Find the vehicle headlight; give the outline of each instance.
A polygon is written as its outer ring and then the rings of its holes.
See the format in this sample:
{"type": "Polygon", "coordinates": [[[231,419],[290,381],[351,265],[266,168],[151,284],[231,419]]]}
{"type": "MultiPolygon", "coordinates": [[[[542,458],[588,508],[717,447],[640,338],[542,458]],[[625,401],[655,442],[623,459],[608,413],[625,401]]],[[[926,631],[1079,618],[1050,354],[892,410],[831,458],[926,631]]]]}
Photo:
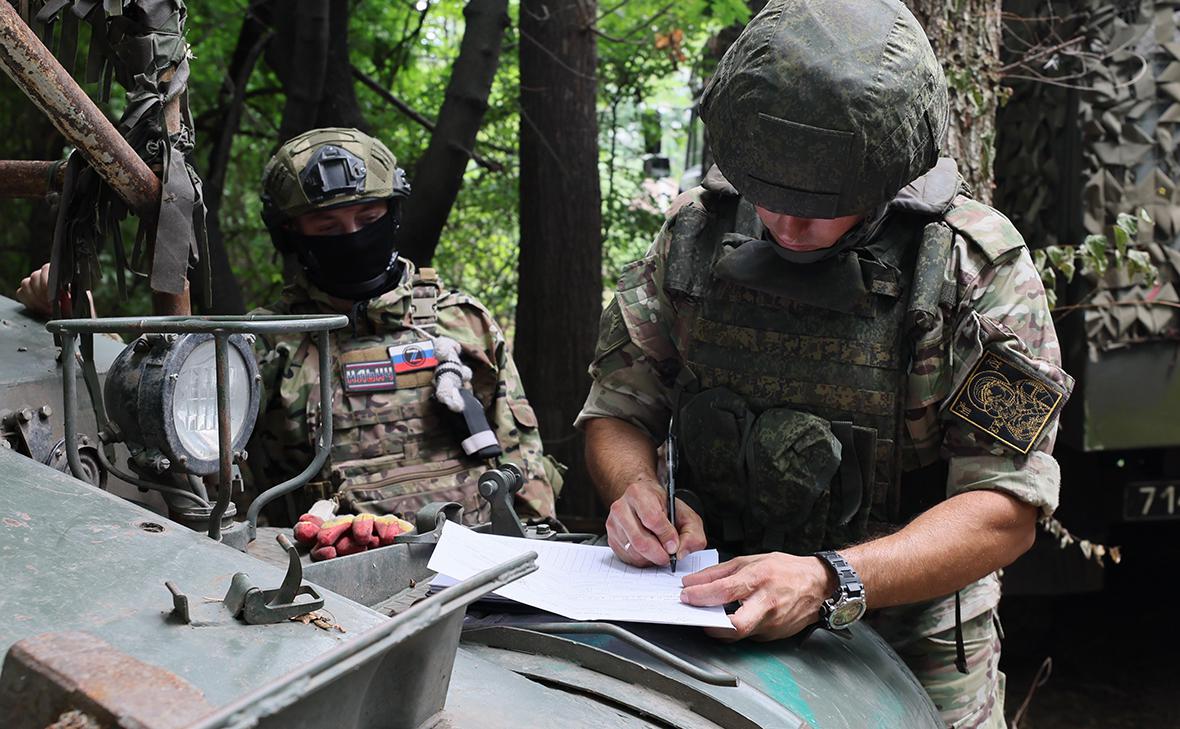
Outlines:
{"type": "MultiPolygon", "coordinates": [[[[139,452],[138,463],[156,463],[156,470],[171,470],[198,475],[210,474],[218,469],[218,438],[216,358],[214,336],[209,334],[163,335],[143,335],[121,352],[108,372],[104,393],[108,415],[133,453],[139,452]]],[[[228,337],[228,383],[231,442],[234,452],[243,449],[252,432],[258,407],[260,386],[257,367],[247,339],[239,334],[228,337]]]]}

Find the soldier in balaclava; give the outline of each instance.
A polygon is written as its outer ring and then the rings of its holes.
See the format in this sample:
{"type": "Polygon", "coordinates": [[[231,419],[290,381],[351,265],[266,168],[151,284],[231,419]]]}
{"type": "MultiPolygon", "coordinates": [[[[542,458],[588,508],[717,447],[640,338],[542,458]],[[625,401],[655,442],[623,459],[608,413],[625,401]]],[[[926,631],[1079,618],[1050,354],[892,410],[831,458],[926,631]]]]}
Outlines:
{"type": "Polygon", "coordinates": [[[813,627],[845,631],[865,613],[920,679],[950,727],[1003,726],[1003,676],[999,671],[998,572],[1032,545],[1037,520],[1057,507],[1060,469],[1051,454],[1059,412],[1074,382],[1060,367],[1060,353],[1042,284],[1021,237],[1002,214],[970,198],[952,160],[938,157],[950,113],[945,78],[921,26],[899,0],[770,0],[727,52],[702,97],[700,111],[716,163],[701,185],[681,196],[646,257],[625,269],[602,320],[589,397],[576,423],[586,431],[588,466],[610,513],[606,530],[614,553],[632,565],[659,565],[709,544],[736,558],[684,578],[683,601],[698,605],[739,604],[724,638],[782,639],[813,627]],[[676,448],[677,523],[669,523],[656,450],[666,442],[676,448]]]}
{"type": "MultiPolygon", "coordinates": [[[[491,464],[507,461],[521,466],[527,482],[515,498],[520,517],[552,519],[561,478],[558,465],[543,455],[535,414],[527,401],[503,334],[486,309],[473,297],[445,286],[432,268],[418,268],[397,253],[399,215],[410,190],[393,154],[382,142],[354,129],[330,128],[310,131],[285,142],[267,165],[263,181],[263,216],[277,249],[295,259],[299,271],[283,292],[282,300],[263,313],[288,314],[346,313],[352,325],[332,334],[333,440],[327,464],[301,492],[301,511],[317,499],[334,501],[339,512],[410,515],[427,502],[461,502],[467,524],[488,520],[488,505],[477,493],[477,478],[491,464]]],[[[296,475],[312,460],[321,412],[315,343],[307,335],[280,335],[261,342],[264,403],[258,431],[270,483],[296,475]]]]}

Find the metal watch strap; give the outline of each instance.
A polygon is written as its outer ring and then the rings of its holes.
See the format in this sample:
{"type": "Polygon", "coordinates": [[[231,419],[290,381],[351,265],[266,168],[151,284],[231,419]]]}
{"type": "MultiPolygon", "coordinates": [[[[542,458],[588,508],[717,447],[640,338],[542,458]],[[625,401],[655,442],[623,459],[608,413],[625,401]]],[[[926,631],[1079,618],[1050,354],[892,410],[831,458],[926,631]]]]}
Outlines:
{"type": "Polygon", "coordinates": [[[830,598],[830,602],[838,602],[842,599],[865,599],[865,585],[860,582],[860,577],[844,557],[840,557],[839,552],[828,550],[823,552],[815,552],[814,556],[824,560],[831,567],[837,581],[834,595],[830,598]]]}
{"type": "Polygon", "coordinates": [[[828,564],[836,574],[838,582],[837,591],[832,597],[837,600],[841,597],[854,598],[864,598],[864,588],[859,576],[849,563],[837,552],[829,550],[814,553],[814,555],[828,564]]]}

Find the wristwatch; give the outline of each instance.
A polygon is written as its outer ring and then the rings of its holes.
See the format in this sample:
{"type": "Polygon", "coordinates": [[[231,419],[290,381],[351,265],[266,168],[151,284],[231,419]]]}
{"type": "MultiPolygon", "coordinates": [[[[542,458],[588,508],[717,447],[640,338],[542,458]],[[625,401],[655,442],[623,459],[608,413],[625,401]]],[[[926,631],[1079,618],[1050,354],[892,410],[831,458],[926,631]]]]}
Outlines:
{"type": "Polygon", "coordinates": [[[846,560],[835,551],[821,551],[813,554],[833,570],[837,578],[838,584],[835,593],[822,603],[820,609],[820,626],[830,630],[841,630],[846,629],[861,618],[866,611],[865,591],[858,574],[846,560]]]}

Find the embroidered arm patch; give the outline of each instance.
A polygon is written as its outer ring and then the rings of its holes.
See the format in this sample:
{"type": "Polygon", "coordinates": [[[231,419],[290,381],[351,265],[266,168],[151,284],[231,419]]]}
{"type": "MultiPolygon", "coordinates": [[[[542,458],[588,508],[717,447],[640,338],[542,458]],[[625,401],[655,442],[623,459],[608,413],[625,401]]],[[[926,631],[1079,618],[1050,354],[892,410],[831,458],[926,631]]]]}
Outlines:
{"type": "Polygon", "coordinates": [[[1047,376],[1024,364],[989,349],[983,355],[951,398],[948,410],[951,416],[967,423],[986,434],[992,440],[997,441],[1026,455],[1038,441],[1045,430],[1056,418],[1065,401],[1066,392],[1047,376]]]}

